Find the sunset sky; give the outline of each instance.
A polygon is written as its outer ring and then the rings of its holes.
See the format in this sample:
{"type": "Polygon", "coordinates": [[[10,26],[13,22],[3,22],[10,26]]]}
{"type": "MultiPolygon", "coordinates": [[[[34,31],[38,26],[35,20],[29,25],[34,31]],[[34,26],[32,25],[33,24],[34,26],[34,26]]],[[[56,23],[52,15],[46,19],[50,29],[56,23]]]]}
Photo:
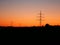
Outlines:
{"type": "Polygon", "coordinates": [[[39,26],[39,19],[38,21],[39,17],[38,18],[40,10],[42,11],[42,17],[43,17],[42,21],[42,25],[45,25],[47,23],[51,25],[60,25],[60,0],[0,0],[0,26],[10,26],[12,21],[12,25],[15,26],[39,26]]]}

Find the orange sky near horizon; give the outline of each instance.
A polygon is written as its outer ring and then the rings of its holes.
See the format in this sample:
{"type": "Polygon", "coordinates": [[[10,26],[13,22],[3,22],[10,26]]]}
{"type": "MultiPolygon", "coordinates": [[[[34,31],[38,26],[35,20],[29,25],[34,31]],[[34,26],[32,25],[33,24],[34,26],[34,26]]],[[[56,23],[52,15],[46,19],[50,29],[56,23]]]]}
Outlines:
{"type": "Polygon", "coordinates": [[[13,21],[12,26],[39,26],[39,22],[38,19],[40,18],[38,18],[40,10],[42,11],[42,17],[43,17],[42,21],[42,25],[44,25],[48,23],[48,24],[53,25],[60,25],[60,4],[59,6],[60,2],[59,4],[60,1],[58,0],[18,0],[20,1],[17,0],[13,1],[15,0],[11,1],[13,0],[8,1],[10,0],[4,0],[6,1],[2,0],[4,1],[0,0],[0,26],[10,26],[11,25],[11,21],[12,23],[13,21]]]}

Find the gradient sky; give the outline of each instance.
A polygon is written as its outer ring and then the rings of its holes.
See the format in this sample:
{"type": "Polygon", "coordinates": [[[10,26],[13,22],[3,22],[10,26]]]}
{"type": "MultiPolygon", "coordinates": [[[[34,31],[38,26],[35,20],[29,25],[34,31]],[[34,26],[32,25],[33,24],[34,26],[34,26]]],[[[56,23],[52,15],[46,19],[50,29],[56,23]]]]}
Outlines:
{"type": "Polygon", "coordinates": [[[45,25],[47,23],[51,25],[60,25],[60,0],[0,0],[0,26],[7,26],[11,25],[11,22],[13,22],[13,26],[38,26],[39,25],[39,21],[37,20],[40,18],[38,18],[40,10],[42,11],[42,16],[44,17],[42,23],[42,25],[45,25]]]}

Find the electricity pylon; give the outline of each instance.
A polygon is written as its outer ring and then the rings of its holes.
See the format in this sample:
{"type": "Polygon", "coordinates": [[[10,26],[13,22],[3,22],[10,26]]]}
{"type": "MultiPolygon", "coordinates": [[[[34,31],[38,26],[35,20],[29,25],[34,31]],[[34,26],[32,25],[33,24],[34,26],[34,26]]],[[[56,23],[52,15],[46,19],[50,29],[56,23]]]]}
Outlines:
{"type": "Polygon", "coordinates": [[[12,20],[10,26],[13,26],[13,22],[12,20]]]}
{"type": "Polygon", "coordinates": [[[42,12],[40,10],[39,17],[39,22],[41,28],[42,25],[42,12]]]}
{"type": "Polygon", "coordinates": [[[40,10],[40,26],[42,26],[42,14],[40,10]]]}

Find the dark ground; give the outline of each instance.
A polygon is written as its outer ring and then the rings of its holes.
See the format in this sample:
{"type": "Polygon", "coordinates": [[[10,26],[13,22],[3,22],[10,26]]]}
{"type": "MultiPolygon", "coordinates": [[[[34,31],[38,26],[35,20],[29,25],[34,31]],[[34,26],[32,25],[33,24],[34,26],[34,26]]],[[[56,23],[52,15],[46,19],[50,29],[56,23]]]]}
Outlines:
{"type": "Polygon", "coordinates": [[[16,33],[21,32],[60,32],[60,26],[51,26],[47,24],[46,26],[40,27],[4,27],[0,26],[0,32],[18,32],[16,33]]]}
{"type": "Polygon", "coordinates": [[[32,40],[33,39],[33,40],[39,40],[40,41],[40,40],[50,41],[51,40],[52,41],[52,40],[55,41],[55,40],[59,40],[60,41],[59,39],[60,39],[60,26],[50,26],[50,25],[46,25],[42,27],[36,27],[34,26],[34,27],[2,27],[2,26],[0,26],[0,39],[4,40],[3,39],[8,39],[9,40],[10,39],[11,40],[12,39],[16,40],[16,39],[19,40],[19,39],[22,39],[23,40],[25,39],[26,40],[27,39],[27,40],[32,40]],[[37,33],[33,33],[33,32],[37,32],[37,33]],[[59,32],[59,33],[55,33],[55,32],[59,32]],[[41,32],[43,32],[42,34],[41,32]],[[27,32],[29,32],[27,33],[27,32]],[[39,40],[39,39],[41,39],[39,40]],[[22,33],[23,32],[23,33],[22,33]]]}

